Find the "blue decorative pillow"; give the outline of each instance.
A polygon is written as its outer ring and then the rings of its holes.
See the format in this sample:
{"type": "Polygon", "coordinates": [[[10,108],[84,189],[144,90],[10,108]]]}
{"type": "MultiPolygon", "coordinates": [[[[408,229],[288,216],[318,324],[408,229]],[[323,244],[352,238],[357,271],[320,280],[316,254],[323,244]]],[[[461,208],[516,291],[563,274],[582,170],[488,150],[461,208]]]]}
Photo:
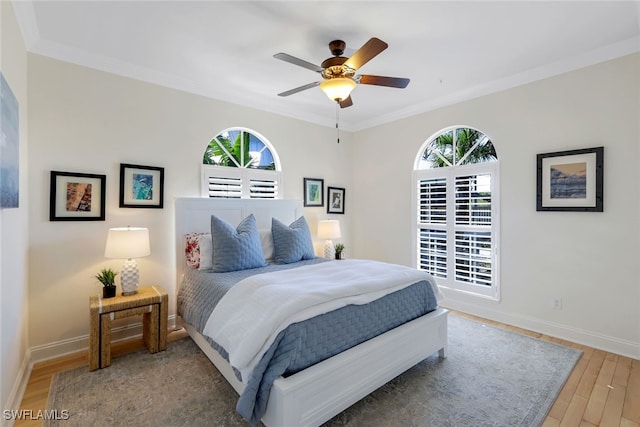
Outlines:
{"type": "Polygon", "coordinates": [[[286,225],[272,217],[272,232],[274,247],[275,261],[279,264],[286,264],[309,259],[315,258],[315,254],[311,237],[308,225],[304,217],[300,217],[289,226],[286,225]]]}
{"type": "Polygon", "coordinates": [[[256,222],[255,217],[251,214],[240,222],[236,230],[232,225],[214,215],[211,216],[211,228],[213,247],[213,272],[225,272],[241,270],[266,266],[261,244],[260,236],[256,222]]]}

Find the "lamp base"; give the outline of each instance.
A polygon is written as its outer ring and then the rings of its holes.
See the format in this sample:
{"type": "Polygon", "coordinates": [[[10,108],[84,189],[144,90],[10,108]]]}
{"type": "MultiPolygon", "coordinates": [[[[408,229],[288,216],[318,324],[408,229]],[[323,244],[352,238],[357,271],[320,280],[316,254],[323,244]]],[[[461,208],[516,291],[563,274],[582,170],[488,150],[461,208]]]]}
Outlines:
{"type": "Polygon", "coordinates": [[[129,259],[125,261],[121,272],[121,277],[122,295],[132,295],[136,294],[139,282],[139,271],[135,259],[129,259]]]}
{"type": "Polygon", "coordinates": [[[332,240],[327,240],[325,241],[324,252],[324,258],[330,259],[334,259],[335,257],[335,248],[332,240]]]}

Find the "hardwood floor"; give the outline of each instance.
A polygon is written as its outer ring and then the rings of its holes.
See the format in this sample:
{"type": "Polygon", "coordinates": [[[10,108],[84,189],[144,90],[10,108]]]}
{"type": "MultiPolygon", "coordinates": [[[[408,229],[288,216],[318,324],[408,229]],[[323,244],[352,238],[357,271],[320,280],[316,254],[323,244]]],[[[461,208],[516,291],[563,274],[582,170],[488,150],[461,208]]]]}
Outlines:
{"type": "MultiPolygon", "coordinates": [[[[570,426],[589,427],[593,426],[640,427],[640,361],[518,328],[458,312],[452,314],[484,322],[487,324],[581,350],[583,353],[541,427],[570,426]]],[[[20,409],[24,411],[31,411],[34,415],[45,408],[52,375],[59,372],[88,364],[87,352],[81,352],[37,364],[33,367],[20,409]]],[[[132,351],[143,348],[142,338],[113,344],[112,353],[114,357],[132,351]]],[[[40,426],[42,421],[28,420],[17,420],[15,426],[23,427],[40,426]]],[[[169,332],[169,342],[179,339],[188,334],[183,330],[169,332]]]]}

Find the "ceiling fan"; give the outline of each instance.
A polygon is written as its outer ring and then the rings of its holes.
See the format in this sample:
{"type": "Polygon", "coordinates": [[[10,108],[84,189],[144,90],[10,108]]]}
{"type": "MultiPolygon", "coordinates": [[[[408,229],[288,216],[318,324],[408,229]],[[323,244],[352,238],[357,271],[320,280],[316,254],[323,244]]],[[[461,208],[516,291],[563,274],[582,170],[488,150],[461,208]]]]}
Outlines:
{"type": "Polygon", "coordinates": [[[409,83],[410,79],[370,75],[356,75],[356,71],[388,47],[387,43],[374,37],[369,40],[349,58],[341,56],[347,44],[341,40],[335,40],[329,43],[329,48],[333,56],[323,61],[320,66],[284,53],[278,53],[274,55],[275,58],[309,69],[320,74],[324,80],[311,83],[277,94],[284,97],[318,86],[324,91],[330,99],[337,102],[343,108],[353,105],[350,93],[358,84],[376,85],[397,88],[405,88],[409,83]]]}

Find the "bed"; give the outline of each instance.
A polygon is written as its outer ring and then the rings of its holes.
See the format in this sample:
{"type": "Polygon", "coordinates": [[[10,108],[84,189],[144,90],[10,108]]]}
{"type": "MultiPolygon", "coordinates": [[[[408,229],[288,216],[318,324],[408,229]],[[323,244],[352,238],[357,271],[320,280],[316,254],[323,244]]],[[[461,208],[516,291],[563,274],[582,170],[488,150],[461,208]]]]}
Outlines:
{"type": "MultiPolygon", "coordinates": [[[[435,307],[426,313],[301,370],[279,376],[269,385],[270,391],[260,418],[266,426],[317,426],[328,420],[395,377],[435,352],[442,358],[446,356],[447,336],[447,311],[441,308],[435,307]]],[[[302,202],[297,200],[280,200],[180,198],[176,200],[175,222],[178,308],[177,312],[185,321],[183,325],[193,339],[241,397],[247,388],[247,378],[242,383],[237,369],[233,369],[223,348],[214,349],[215,344],[210,337],[203,334],[204,316],[199,319],[192,314],[182,293],[190,282],[182,286],[184,278],[191,280],[199,275],[187,266],[185,256],[185,236],[194,233],[210,233],[212,214],[234,226],[250,215],[254,216],[260,230],[270,230],[272,218],[289,225],[303,216],[302,202]]],[[[320,258],[302,262],[309,271],[315,268],[332,268],[343,261],[330,261],[323,267],[320,258]]],[[[399,292],[387,295],[367,305],[373,305],[396,297],[399,292]]],[[[417,283],[406,289],[418,291],[417,283]]],[[[239,280],[247,276],[242,272],[238,272],[239,280]]],[[[307,321],[318,321],[318,317],[307,321]]],[[[271,266],[267,266],[264,271],[268,271],[271,266]]]]}

